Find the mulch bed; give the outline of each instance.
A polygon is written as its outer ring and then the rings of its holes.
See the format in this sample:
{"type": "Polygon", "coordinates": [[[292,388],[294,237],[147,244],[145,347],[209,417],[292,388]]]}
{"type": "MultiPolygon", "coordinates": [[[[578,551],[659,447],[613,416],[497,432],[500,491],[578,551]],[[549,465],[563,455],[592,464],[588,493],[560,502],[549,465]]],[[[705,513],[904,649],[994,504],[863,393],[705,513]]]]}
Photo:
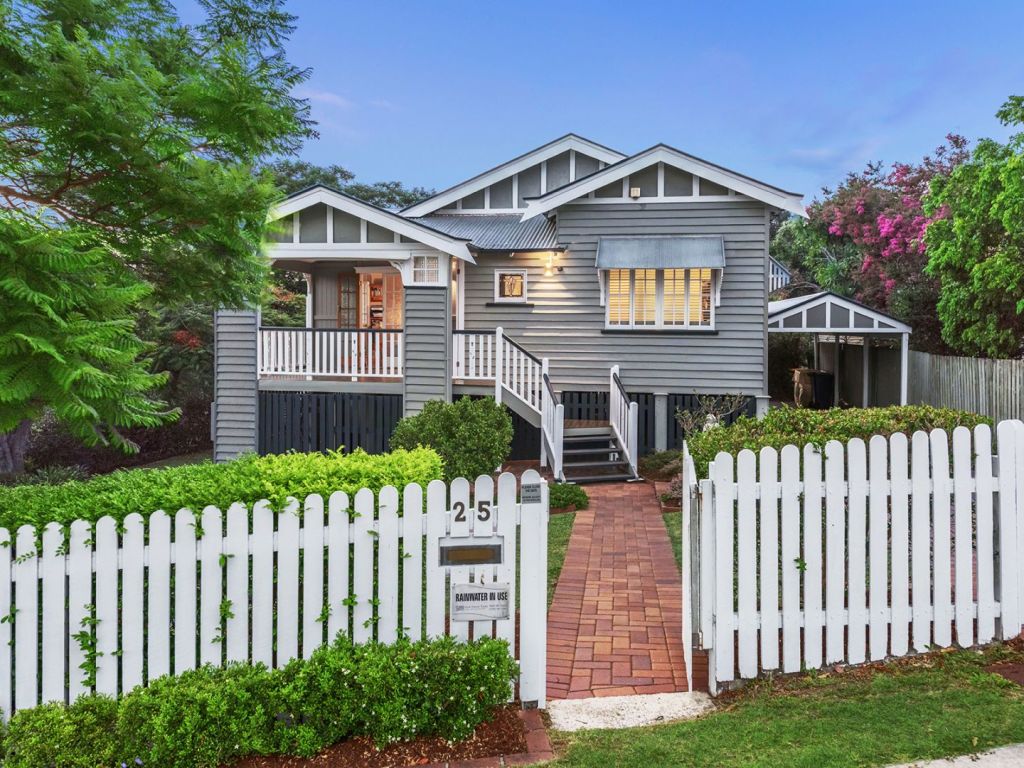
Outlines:
{"type": "Polygon", "coordinates": [[[313,758],[278,756],[246,758],[233,764],[233,768],[396,768],[410,766],[421,766],[505,755],[518,755],[529,752],[524,721],[517,706],[510,705],[497,711],[494,718],[478,727],[473,737],[463,742],[450,744],[439,738],[423,738],[412,741],[397,743],[378,751],[370,738],[357,737],[329,747],[313,758]]]}
{"type": "Polygon", "coordinates": [[[1018,685],[1024,686],[1024,663],[1018,662],[1001,662],[984,667],[986,671],[992,673],[997,674],[1018,685]]]}

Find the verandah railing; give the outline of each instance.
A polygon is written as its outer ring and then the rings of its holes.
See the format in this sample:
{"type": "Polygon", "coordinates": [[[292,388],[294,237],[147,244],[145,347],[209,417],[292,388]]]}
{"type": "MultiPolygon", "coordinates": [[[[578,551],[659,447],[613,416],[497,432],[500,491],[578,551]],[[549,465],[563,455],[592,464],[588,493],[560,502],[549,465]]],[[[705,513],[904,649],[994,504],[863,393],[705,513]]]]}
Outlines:
{"type": "Polygon", "coordinates": [[[332,329],[260,327],[258,342],[258,376],[299,376],[311,378],[337,377],[402,378],[404,365],[403,331],[392,329],[332,329]]]}

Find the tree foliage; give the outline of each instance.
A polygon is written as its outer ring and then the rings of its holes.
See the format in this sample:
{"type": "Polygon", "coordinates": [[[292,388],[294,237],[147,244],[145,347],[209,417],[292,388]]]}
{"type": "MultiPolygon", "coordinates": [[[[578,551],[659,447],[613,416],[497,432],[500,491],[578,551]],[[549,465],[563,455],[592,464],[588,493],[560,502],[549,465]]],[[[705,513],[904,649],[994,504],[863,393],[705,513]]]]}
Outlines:
{"type": "Polygon", "coordinates": [[[199,0],[206,19],[195,27],[182,24],[169,3],[158,0],[0,0],[0,226],[6,251],[0,267],[5,302],[0,319],[0,379],[3,389],[0,434],[0,452],[12,457],[11,434],[21,443],[28,421],[50,406],[83,440],[119,442],[118,427],[156,423],[164,408],[145,395],[162,381],[148,374],[133,321],[145,301],[171,307],[190,301],[235,307],[260,297],[268,271],[260,252],[268,207],[278,193],[269,175],[252,171],[270,155],[294,151],[312,131],[306,103],[290,95],[307,73],[287,63],[282,47],[294,21],[277,0],[199,0]]]}
{"type": "Polygon", "coordinates": [[[396,181],[361,183],[354,181],[354,174],[338,165],[319,166],[305,161],[282,159],[269,163],[266,167],[278,188],[285,194],[291,194],[315,185],[323,185],[377,206],[390,209],[400,209],[414,204],[432,195],[434,191],[419,187],[406,187],[402,182],[396,181]]]}
{"type": "MultiPolygon", "coordinates": [[[[946,343],[969,354],[999,357],[1020,357],[1024,352],[1024,132],[1017,132],[1006,145],[986,138],[978,143],[970,160],[957,167],[947,176],[934,179],[925,210],[932,219],[926,234],[929,274],[941,283],[941,295],[937,307],[946,343]]],[[[1005,126],[1024,126],[1024,96],[1012,96],[996,114],[1005,126]]]]}
{"type": "Polygon", "coordinates": [[[950,133],[946,143],[917,163],[896,163],[888,170],[879,163],[871,163],[862,171],[850,174],[835,191],[825,190],[823,199],[813,202],[808,211],[812,223],[826,232],[832,242],[851,244],[860,253],[860,263],[846,262],[852,269],[846,273],[856,299],[894,315],[912,326],[914,347],[931,351],[946,351],[936,310],[939,294],[939,281],[924,271],[928,259],[924,234],[930,218],[924,209],[924,200],[933,179],[945,177],[969,157],[965,138],[950,133]]]}

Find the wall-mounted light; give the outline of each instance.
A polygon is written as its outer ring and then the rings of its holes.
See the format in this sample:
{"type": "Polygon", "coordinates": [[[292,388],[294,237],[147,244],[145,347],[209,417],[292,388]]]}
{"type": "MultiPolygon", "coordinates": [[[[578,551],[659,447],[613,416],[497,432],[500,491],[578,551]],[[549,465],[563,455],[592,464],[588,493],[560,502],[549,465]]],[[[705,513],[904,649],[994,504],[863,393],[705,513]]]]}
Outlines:
{"type": "Polygon", "coordinates": [[[554,260],[555,252],[548,252],[547,261],[543,273],[544,277],[552,277],[555,269],[560,273],[564,270],[562,266],[555,267],[554,260]]]}
{"type": "Polygon", "coordinates": [[[629,197],[634,200],[638,199],[641,195],[641,187],[629,187],[629,197]]]}

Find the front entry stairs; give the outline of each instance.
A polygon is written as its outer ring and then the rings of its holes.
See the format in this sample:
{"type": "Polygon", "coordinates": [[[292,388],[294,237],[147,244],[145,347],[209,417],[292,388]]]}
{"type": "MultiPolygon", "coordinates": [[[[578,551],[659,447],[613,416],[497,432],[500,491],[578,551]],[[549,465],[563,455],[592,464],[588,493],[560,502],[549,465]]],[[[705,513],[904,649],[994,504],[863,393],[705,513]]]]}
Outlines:
{"type": "Polygon", "coordinates": [[[565,482],[581,484],[632,480],[636,477],[621,443],[610,425],[590,422],[576,423],[568,421],[564,430],[562,467],[565,482]]]}

